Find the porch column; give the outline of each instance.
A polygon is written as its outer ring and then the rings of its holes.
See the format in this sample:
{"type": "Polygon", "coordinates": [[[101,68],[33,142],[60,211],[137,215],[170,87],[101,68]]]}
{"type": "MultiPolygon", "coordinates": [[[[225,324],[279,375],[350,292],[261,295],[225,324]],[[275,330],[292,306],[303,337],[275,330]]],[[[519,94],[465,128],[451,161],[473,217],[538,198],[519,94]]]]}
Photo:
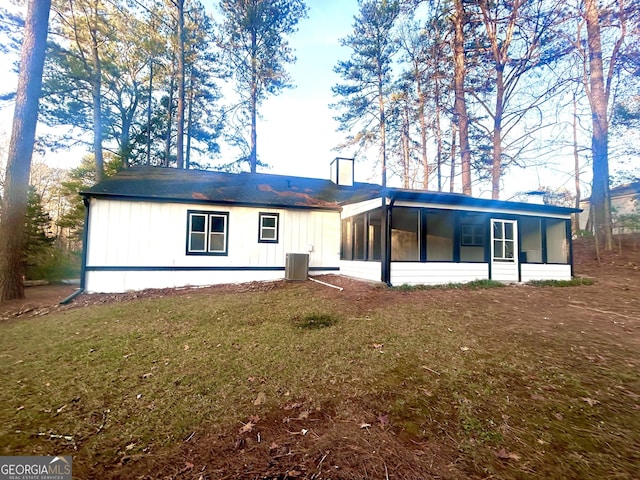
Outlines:
{"type": "Polygon", "coordinates": [[[381,239],[381,281],[391,286],[391,236],[392,214],[392,210],[395,199],[392,198],[388,206],[386,197],[382,197],[382,204],[381,227],[382,232],[381,239]]]}

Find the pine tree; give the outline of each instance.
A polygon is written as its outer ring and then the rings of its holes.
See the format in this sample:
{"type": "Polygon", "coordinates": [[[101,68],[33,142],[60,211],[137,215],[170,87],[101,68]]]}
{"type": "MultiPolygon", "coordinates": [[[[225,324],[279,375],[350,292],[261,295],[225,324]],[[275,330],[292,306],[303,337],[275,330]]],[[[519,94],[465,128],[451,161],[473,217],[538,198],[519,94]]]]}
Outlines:
{"type": "Polygon", "coordinates": [[[296,32],[299,21],[307,16],[307,8],[303,0],[221,0],[219,6],[224,19],[218,33],[218,42],[223,51],[223,62],[242,97],[239,106],[241,112],[238,118],[249,118],[250,148],[248,159],[240,159],[249,161],[251,173],[255,173],[258,165],[257,144],[257,118],[259,106],[268,95],[276,95],[291,85],[291,79],[286,69],[286,65],[295,61],[293,51],[288,42],[287,37],[296,32]]]}
{"type": "Polygon", "coordinates": [[[350,60],[340,61],[333,70],[341,76],[345,83],[336,85],[331,89],[339,101],[331,106],[343,112],[335,119],[340,123],[339,130],[349,133],[344,146],[355,145],[368,146],[373,143],[379,145],[380,153],[382,187],[387,184],[387,109],[393,85],[392,70],[392,58],[399,48],[391,33],[400,11],[400,3],[396,0],[359,0],[359,13],[356,17],[353,27],[353,33],[341,40],[341,44],[352,49],[350,60]]]}
{"type": "Polygon", "coordinates": [[[54,254],[54,245],[55,239],[51,233],[51,219],[48,213],[44,211],[40,195],[37,194],[34,187],[30,186],[28,192],[28,199],[24,227],[24,234],[22,254],[25,276],[28,279],[39,279],[44,277],[47,267],[51,265],[54,254]]]}

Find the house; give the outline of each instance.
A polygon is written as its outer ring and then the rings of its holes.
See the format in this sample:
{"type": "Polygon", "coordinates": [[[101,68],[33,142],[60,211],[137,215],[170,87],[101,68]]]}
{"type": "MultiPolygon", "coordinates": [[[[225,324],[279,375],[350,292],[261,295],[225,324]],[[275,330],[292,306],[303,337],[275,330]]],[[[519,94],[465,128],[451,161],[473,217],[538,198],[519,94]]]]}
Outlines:
{"type": "MultiPolygon", "coordinates": [[[[613,217],[613,233],[616,234],[637,230],[638,221],[637,219],[640,215],[640,181],[636,181],[610,189],[610,194],[611,206],[613,217]],[[631,216],[635,216],[636,220],[631,222],[631,216]]],[[[590,215],[590,199],[588,198],[581,201],[580,204],[582,211],[579,216],[581,229],[592,230],[590,215]]]]}
{"type": "Polygon", "coordinates": [[[87,206],[81,287],[88,292],[120,292],[131,290],[279,279],[284,278],[288,254],[307,254],[309,274],[335,273],[390,284],[435,284],[491,279],[507,282],[524,282],[534,279],[571,279],[572,273],[570,218],[575,209],[534,204],[480,199],[458,194],[388,188],[354,181],[353,160],[337,158],[332,164],[331,180],[263,174],[213,172],[149,167],[128,168],[81,193],[87,206]]]}

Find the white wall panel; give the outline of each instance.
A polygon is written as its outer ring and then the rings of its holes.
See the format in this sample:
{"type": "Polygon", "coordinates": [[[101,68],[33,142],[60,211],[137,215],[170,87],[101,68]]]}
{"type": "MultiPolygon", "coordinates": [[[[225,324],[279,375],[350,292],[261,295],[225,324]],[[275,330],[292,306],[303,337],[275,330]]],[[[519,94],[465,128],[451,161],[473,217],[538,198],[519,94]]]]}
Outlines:
{"type": "Polygon", "coordinates": [[[284,278],[284,271],[124,271],[113,272],[109,271],[92,271],[87,273],[86,291],[93,293],[118,293],[127,291],[160,288],[170,288],[194,286],[205,286],[219,284],[240,283],[254,281],[272,281],[284,278]]]}
{"type": "Polygon", "coordinates": [[[414,262],[391,262],[391,282],[393,286],[405,285],[438,285],[452,283],[465,283],[482,279],[487,279],[489,274],[488,264],[484,263],[467,263],[433,262],[422,263],[414,262]]]}
{"type": "Polygon", "coordinates": [[[571,269],[570,265],[534,264],[521,264],[521,282],[527,282],[533,280],[571,280],[571,269]]]}
{"type": "Polygon", "coordinates": [[[513,262],[495,262],[495,260],[492,264],[491,273],[491,279],[499,282],[514,283],[518,283],[518,264],[513,262]]]}
{"type": "Polygon", "coordinates": [[[361,261],[340,261],[340,274],[343,275],[371,281],[381,281],[381,262],[361,261]]]}

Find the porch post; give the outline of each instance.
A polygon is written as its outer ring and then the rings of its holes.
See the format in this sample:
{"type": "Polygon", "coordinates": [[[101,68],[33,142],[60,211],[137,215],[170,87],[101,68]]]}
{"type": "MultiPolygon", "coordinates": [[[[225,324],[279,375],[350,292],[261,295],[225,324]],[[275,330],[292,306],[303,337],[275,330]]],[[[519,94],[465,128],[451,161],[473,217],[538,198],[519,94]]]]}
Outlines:
{"type": "Polygon", "coordinates": [[[381,228],[382,231],[381,257],[381,281],[391,287],[391,236],[392,214],[392,210],[395,199],[392,198],[388,206],[386,196],[382,196],[382,203],[381,228]]]}

